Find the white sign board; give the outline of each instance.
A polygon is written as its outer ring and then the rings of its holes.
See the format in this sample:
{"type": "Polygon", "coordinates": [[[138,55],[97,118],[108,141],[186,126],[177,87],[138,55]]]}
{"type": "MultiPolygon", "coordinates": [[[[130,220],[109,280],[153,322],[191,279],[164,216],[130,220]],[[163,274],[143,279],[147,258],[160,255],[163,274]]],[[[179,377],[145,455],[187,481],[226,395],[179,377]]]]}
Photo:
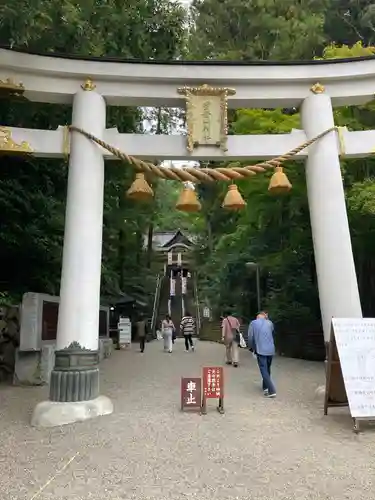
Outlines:
{"type": "Polygon", "coordinates": [[[375,417],[375,318],[332,318],[332,324],[343,377],[348,399],[350,411],[353,418],[362,418],[375,417]]]}
{"type": "Polygon", "coordinates": [[[168,252],[167,257],[168,261],[168,265],[172,265],[173,260],[173,256],[172,252],[168,252]]]}
{"type": "Polygon", "coordinates": [[[129,318],[120,318],[118,325],[119,333],[119,344],[122,345],[131,344],[131,323],[129,318]]]}
{"type": "Polygon", "coordinates": [[[210,310],[207,306],[203,308],[203,317],[206,318],[210,318],[210,310]]]}
{"type": "Polygon", "coordinates": [[[175,296],[176,290],[176,280],[172,278],[170,280],[170,296],[175,296]]]}

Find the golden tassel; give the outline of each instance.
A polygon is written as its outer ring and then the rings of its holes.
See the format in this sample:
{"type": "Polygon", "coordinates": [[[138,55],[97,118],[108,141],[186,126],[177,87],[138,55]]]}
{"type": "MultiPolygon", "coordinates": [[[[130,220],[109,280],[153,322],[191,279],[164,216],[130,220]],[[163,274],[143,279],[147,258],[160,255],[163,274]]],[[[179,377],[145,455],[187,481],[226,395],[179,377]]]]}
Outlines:
{"type": "Polygon", "coordinates": [[[281,166],[277,166],[270,180],[268,191],[272,193],[278,194],[285,193],[291,191],[292,185],[288,179],[281,166]]]}
{"type": "Polygon", "coordinates": [[[338,136],[339,142],[339,156],[341,157],[345,155],[345,148],[344,131],[348,130],[347,129],[347,127],[337,127],[338,136]]]}
{"type": "Polygon", "coordinates": [[[188,186],[185,186],[180,194],[178,201],[176,205],[176,209],[181,211],[188,212],[198,212],[201,208],[201,204],[197,197],[196,191],[192,188],[188,186]]]}
{"type": "Polygon", "coordinates": [[[144,173],[137,173],[135,179],[130,187],[127,191],[127,197],[134,200],[141,201],[147,201],[153,198],[154,194],[152,189],[145,178],[144,173]]]}
{"type": "Polygon", "coordinates": [[[62,146],[63,152],[63,157],[65,161],[68,161],[69,160],[70,150],[70,131],[68,126],[64,126],[63,129],[63,148],[62,146]]]}
{"type": "Polygon", "coordinates": [[[230,184],[226,195],[223,202],[222,207],[227,209],[230,210],[238,210],[243,209],[246,205],[247,204],[238,190],[238,188],[236,184],[230,184]]]}

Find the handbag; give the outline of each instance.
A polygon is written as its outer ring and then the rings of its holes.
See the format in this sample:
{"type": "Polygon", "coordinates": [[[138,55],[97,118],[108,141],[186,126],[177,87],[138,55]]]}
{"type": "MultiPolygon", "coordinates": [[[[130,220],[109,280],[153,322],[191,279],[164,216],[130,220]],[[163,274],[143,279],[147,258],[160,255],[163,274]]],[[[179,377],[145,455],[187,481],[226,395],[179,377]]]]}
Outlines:
{"type": "Polygon", "coordinates": [[[235,329],[233,329],[234,336],[234,340],[236,341],[239,346],[241,342],[241,333],[239,329],[237,328],[235,329]]]}
{"type": "Polygon", "coordinates": [[[242,348],[246,348],[247,346],[247,345],[241,332],[240,333],[240,338],[239,347],[242,348]]]}

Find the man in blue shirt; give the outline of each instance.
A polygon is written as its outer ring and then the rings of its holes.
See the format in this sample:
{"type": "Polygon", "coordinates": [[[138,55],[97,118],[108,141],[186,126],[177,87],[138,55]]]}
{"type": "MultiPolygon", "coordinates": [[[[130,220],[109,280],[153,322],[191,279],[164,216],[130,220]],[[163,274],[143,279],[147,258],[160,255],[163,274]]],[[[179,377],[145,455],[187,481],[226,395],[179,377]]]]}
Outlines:
{"type": "Polygon", "coordinates": [[[276,398],[276,390],[271,378],[271,366],[273,358],[275,354],[275,348],[273,336],[274,330],[273,323],[268,318],[267,313],[262,312],[257,315],[257,318],[250,323],[248,331],[248,346],[250,350],[256,354],[259,368],[262,378],[263,391],[265,396],[269,398],[276,398]]]}

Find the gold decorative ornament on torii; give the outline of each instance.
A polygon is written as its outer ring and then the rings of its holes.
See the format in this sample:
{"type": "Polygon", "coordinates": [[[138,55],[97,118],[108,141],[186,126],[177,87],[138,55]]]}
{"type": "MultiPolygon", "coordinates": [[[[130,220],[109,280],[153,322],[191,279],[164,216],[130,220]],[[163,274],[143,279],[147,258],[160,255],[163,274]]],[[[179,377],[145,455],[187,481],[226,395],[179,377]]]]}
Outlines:
{"type": "Polygon", "coordinates": [[[11,132],[8,128],[4,127],[0,127],[0,154],[31,154],[33,151],[29,144],[25,141],[23,141],[19,144],[15,142],[12,138],[11,132]]]}
{"type": "Polygon", "coordinates": [[[20,97],[24,95],[25,88],[22,82],[17,83],[11,78],[7,78],[4,80],[0,80],[0,98],[20,97]]]}

